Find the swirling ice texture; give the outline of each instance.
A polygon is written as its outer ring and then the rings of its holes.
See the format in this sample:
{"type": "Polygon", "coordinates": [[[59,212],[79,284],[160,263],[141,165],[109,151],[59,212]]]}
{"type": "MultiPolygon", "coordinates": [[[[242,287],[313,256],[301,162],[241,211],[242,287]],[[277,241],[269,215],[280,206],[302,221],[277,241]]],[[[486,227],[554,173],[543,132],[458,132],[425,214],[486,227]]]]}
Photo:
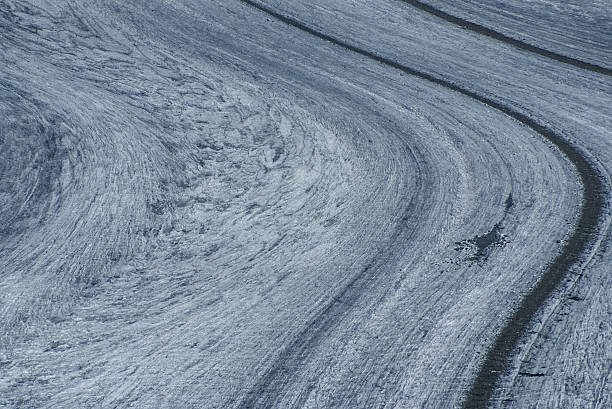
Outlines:
{"type": "MultiPolygon", "coordinates": [[[[450,407],[457,406],[495,332],[561,245],[556,243],[570,233],[580,202],[580,184],[569,161],[530,129],[475,101],[400,73],[290,28],[238,2],[102,2],[74,5],[74,1],[2,4],[2,115],[2,210],[8,217],[2,232],[0,403],[12,407],[232,407],[252,405],[284,407],[450,407]],[[496,225],[503,227],[495,241],[480,253],[472,239],[494,231],[496,225]]],[[[456,40],[454,29],[440,33],[454,60],[426,42],[431,23],[426,15],[413,35],[422,41],[422,58],[404,57],[454,78],[484,77],[496,67],[487,54],[530,59],[468,34],[456,40]],[[452,40],[483,49],[480,70],[469,73],[474,54],[459,51],[452,40]]],[[[416,50],[405,32],[383,34],[363,16],[351,21],[339,2],[335,23],[325,26],[382,52],[416,50]]],[[[576,114],[572,127],[594,129],[606,137],[605,93],[600,91],[589,109],[576,114]]],[[[558,100],[546,103],[551,79],[521,103],[538,115],[558,109],[558,100]]],[[[523,98],[522,94],[503,95],[504,86],[524,77],[525,63],[503,77],[490,74],[488,85],[503,98],[523,98]]],[[[591,95],[593,90],[572,78],[556,96],[591,95]]],[[[415,13],[393,9],[406,19],[415,13]]]]}

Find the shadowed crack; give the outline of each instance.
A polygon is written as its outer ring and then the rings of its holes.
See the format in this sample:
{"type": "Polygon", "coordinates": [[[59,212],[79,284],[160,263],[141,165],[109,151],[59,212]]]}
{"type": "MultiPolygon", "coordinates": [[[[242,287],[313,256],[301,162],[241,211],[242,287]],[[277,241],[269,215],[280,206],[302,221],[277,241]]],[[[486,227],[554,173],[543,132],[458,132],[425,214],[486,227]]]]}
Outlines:
{"type": "Polygon", "coordinates": [[[545,375],[546,374],[540,373],[538,373],[522,372],[517,373],[521,376],[532,377],[544,377],[545,375]]]}

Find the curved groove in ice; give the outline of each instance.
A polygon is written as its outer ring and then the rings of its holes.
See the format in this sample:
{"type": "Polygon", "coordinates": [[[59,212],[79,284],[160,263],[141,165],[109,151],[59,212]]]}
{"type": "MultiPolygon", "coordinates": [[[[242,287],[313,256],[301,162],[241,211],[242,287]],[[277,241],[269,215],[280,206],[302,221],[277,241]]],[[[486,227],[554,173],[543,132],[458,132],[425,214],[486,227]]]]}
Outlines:
{"type": "Polygon", "coordinates": [[[436,16],[450,23],[474,32],[511,45],[523,50],[527,51],[567,64],[583,69],[612,77],[612,69],[554,52],[508,36],[485,26],[452,15],[425,3],[417,0],[398,0],[423,11],[436,16]]]}
{"type": "MultiPolygon", "coordinates": [[[[493,345],[489,350],[477,376],[463,403],[463,408],[480,408],[488,403],[502,375],[508,368],[511,357],[534,317],[553,292],[563,280],[571,267],[580,262],[582,254],[594,243],[604,206],[604,185],[598,171],[580,151],[551,130],[513,109],[500,103],[437,77],[411,68],[318,31],[299,21],[281,14],[257,2],[249,0],[239,1],[258,9],[289,25],[322,39],[386,65],[460,93],[498,110],[524,124],[551,142],[572,162],[579,174],[583,185],[583,201],[578,221],[575,229],[563,247],[560,254],[552,260],[538,282],[525,297],[497,336],[493,345]]],[[[295,343],[282,353],[278,361],[266,374],[241,404],[242,408],[259,407],[268,407],[278,397],[274,395],[278,390],[274,383],[287,377],[310,343],[316,343],[317,338],[327,327],[326,322],[337,315],[335,309],[344,309],[349,302],[342,300],[346,293],[352,298],[353,288],[370,279],[366,268],[345,290],[342,295],[323,311],[304,331],[295,343]]]]}

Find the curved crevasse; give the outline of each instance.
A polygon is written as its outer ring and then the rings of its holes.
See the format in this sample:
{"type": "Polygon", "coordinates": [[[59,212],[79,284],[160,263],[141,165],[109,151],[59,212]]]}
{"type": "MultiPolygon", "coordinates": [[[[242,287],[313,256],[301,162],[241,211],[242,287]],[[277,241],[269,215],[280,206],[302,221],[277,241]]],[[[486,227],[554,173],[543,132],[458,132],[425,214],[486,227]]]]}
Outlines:
{"type": "Polygon", "coordinates": [[[439,0],[430,0],[421,2],[444,12],[493,29],[512,38],[570,57],[586,61],[610,70],[609,62],[612,55],[609,45],[612,40],[610,28],[612,27],[612,5],[609,0],[599,0],[587,3],[574,0],[555,2],[540,0],[525,1],[471,0],[463,0],[450,2],[439,0]]]}

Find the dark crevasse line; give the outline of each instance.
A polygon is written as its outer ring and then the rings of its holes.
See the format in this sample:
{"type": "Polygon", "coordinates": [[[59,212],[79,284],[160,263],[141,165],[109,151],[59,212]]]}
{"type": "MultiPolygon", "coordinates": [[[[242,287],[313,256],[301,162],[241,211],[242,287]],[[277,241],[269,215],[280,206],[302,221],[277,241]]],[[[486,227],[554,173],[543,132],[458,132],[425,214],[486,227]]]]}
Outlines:
{"type": "MultiPolygon", "coordinates": [[[[575,167],[579,175],[583,186],[582,205],[575,229],[565,243],[560,252],[548,265],[537,284],[528,292],[512,315],[505,324],[491,346],[462,404],[465,409],[480,408],[487,406],[502,376],[509,368],[511,360],[520,340],[528,330],[535,315],[565,278],[570,268],[579,262],[583,253],[594,243],[599,222],[602,216],[605,202],[605,184],[598,171],[579,150],[549,128],[507,106],[448,81],[403,65],[399,63],[320,32],[295,19],[283,15],[263,5],[250,0],[240,0],[241,2],[257,9],[285,23],[326,41],[403,72],[447,88],[494,108],[530,128],[555,145],[575,167]]],[[[272,381],[273,374],[267,374],[265,383],[272,381]]],[[[268,385],[259,384],[257,389],[262,392],[268,385]]],[[[247,401],[255,403],[256,397],[251,395],[247,401]]]]}
{"type": "Polygon", "coordinates": [[[505,35],[499,32],[476,23],[471,22],[447,13],[422,2],[415,0],[397,0],[410,5],[420,10],[438,17],[448,22],[461,27],[465,29],[494,39],[532,53],[586,70],[605,75],[612,76],[612,69],[611,69],[553,52],[530,44],[505,35]]]}

